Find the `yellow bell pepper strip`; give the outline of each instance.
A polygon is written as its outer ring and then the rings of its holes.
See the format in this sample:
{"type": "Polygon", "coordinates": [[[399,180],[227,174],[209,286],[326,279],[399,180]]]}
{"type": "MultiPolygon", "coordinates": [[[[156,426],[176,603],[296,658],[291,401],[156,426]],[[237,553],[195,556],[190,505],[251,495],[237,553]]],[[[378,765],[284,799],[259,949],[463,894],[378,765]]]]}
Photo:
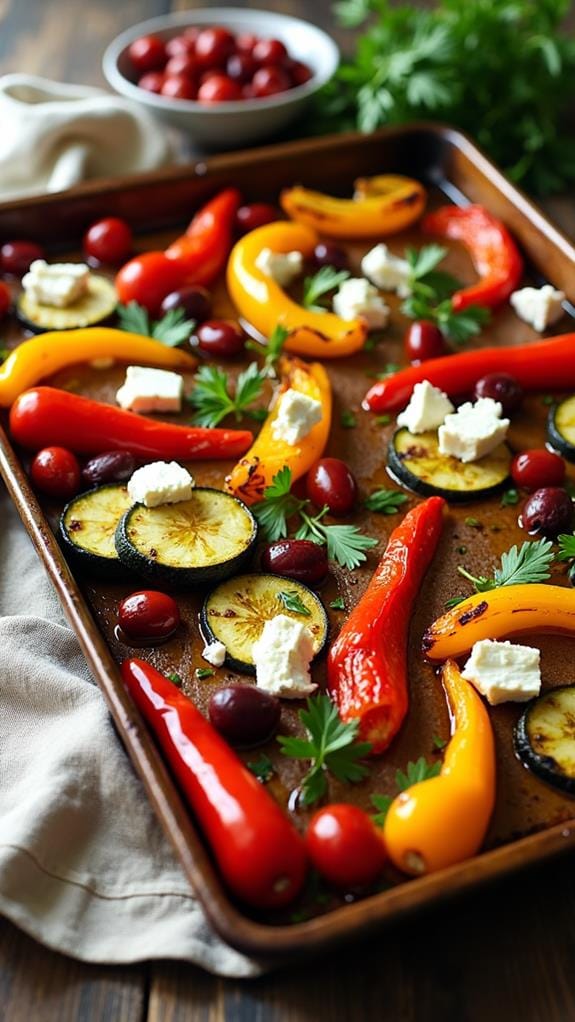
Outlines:
{"type": "Polygon", "coordinates": [[[265,337],[269,337],[278,323],[289,331],[283,350],[313,358],[336,358],[353,354],[362,348],[367,337],[367,324],[361,319],[346,321],[333,313],[308,310],[291,299],[279,285],[256,266],[256,259],[262,249],[267,248],[278,254],[296,250],[302,252],[304,258],[310,258],[319,239],[315,231],[300,224],[279,221],[255,229],[237,242],[230,256],[227,272],[228,291],[241,317],[265,337]]]}
{"type": "Polygon", "coordinates": [[[62,369],[75,364],[103,359],[111,359],[137,365],[143,364],[156,366],[168,369],[192,371],[198,362],[194,357],[178,349],[169,347],[151,338],[112,328],[92,327],[75,330],[45,332],[26,341],[13,350],[0,368],[0,406],[7,407],[25,390],[62,369]]]}
{"type": "Polygon", "coordinates": [[[236,465],[226,480],[227,489],[249,505],[262,499],[266,487],[270,486],[276,473],[286,466],[291,469],[293,482],[304,475],[315,461],[320,458],[328,440],[331,422],[332,400],[330,381],[324,368],[320,363],[307,364],[294,357],[283,356],[279,364],[281,383],[277,400],[249,451],[236,465]],[[301,441],[292,446],[274,435],[273,424],[277,418],[281,397],[290,387],[321,403],[322,418],[301,441]]]}
{"type": "Polygon", "coordinates": [[[417,783],[395,797],[385,820],[383,834],[389,857],[398,869],[411,875],[421,875],[449,867],[474,855],[482,844],[495,803],[495,750],[493,733],[487,710],[476,691],[462,676],[455,662],[449,660],[442,669],[442,680],[446,690],[453,724],[453,733],[446,750],[440,775],[417,783]]]}
{"type": "Polygon", "coordinates": [[[575,634],[575,590],[541,583],[527,583],[503,587],[486,592],[473,594],[435,621],[425,633],[422,642],[422,649],[428,660],[441,661],[449,657],[457,658],[467,653],[478,640],[497,639],[525,632],[554,632],[575,634]]]}
{"type": "Polygon", "coordinates": [[[420,183],[410,178],[394,175],[382,175],[355,181],[356,192],[352,199],[344,199],[330,196],[298,186],[282,191],[280,202],[285,212],[293,219],[315,229],[328,237],[344,238],[378,238],[398,232],[413,224],[423,213],[426,201],[426,191],[420,183]]]}

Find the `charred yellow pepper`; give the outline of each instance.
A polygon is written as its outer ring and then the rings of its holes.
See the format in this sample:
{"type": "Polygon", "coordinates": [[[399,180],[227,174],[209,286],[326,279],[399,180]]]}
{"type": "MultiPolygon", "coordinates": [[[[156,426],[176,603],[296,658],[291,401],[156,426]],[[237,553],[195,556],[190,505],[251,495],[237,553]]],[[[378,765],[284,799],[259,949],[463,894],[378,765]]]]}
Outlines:
{"type": "Polygon", "coordinates": [[[398,795],[391,805],[384,824],[384,840],[391,860],[400,870],[412,875],[420,875],[446,868],[474,855],[483,841],[495,803],[495,753],[493,733],[488,714],[481,699],[473,688],[462,676],[455,662],[449,660],[443,667],[442,678],[447,694],[453,722],[453,733],[446,750],[440,775],[417,783],[398,795]]]}
{"type": "Polygon", "coordinates": [[[353,199],[344,199],[330,196],[298,186],[282,191],[281,204],[285,212],[293,219],[319,231],[325,236],[341,238],[377,238],[401,231],[416,221],[424,211],[426,200],[426,191],[420,183],[410,178],[394,175],[382,175],[371,178],[359,179],[355,182],[355,194],[353,199]]]}
{"type": "Polygon", "coordinates": [[[169,369],[194,370],[197,360],[179,349],[168,347],[154,339],[112,328],[92,327],[75,330],[45,332],[24,342],[12,351],[0,369],[0,406],[7,407],[23,392],[37,383],[62,369],[78,363],[109,359],[134,364],[148,364],[169,369]]]}
{"type": "Polygon", "coordinates": [[[543,631],[575,633],[575,590],[546,584],[532,583],[508,586],[481,593],[476,593],[436,620],[426,632],[423,638],[423,651],[428,659],[438,661],[451,657],[456,658],[466,653],[478,641],[486,639],[498,639],[518,633],[543,631]]]}
{"type": "Polygon", "coordinates": [[[277,283],[256,266],[256,260],[262,249],[269,248],[275,253],[302,252],[304,258],[310,258],[319,239],[315,231],[301,224],[279,221],[256,229],[239,240],[232,251],[228,264],[227,277],[228,291],[240,315],[265,337],[269,337],[278,323],[284,326],[289,333],[283,349],[295,354],[316,358],[334,358],[353,354],[363,348],[367,335],[367,324],[359,319],[346,321],[333,313],[308,310],[291,299],[277,283]]]}
{"type": "Polygon", "coordinates": [[[329,379],[323,366],[317,363],[308,364],[290,356],[283,356],[280,362],[281,385],[274,405],[253,445],[247,453],[236,465],[226,481],[227,489],[249,505],[262,499],[265,488],[271,484],[274,476],[285,466],[290,467],[294,481],[306,473],[313,463],[320,458],[328,439],[330,429],[332,400],[329,379]],[[302,440],[293,445],[276,436],[273,427],[277,417],[282,397],[290,388],[294,389],[321,403],[322,418],[302,440]]]}

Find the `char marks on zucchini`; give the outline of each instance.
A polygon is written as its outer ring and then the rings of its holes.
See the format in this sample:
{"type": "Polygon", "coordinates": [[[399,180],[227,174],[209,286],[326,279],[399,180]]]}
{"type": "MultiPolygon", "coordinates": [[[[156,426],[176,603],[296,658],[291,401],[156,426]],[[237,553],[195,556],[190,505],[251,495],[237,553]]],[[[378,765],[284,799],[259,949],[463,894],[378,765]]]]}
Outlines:
{"type": "Polygon", "coordinates": [[[528,705],[517,723],[514,736],[516,753],[524,764],[544,781],[566,793],[575,796],[575,684],[552,689],[540,696],[528,705]]]}
{"type": "Polygon", "coordinates": [[[392,473],[403,485],[423,496],[440,496],[451,502],[462,502],[487,498],[498,492],[505,484],[509,476],[512,454],[508,446],[503,442],[493,451],[476,462],[464,463],[452,456],[444,455],[439,452],[437,432],[432,431],[414,435],[406,428],[400,428],[390,439],[388,453],[388,464],[392,473]]]}

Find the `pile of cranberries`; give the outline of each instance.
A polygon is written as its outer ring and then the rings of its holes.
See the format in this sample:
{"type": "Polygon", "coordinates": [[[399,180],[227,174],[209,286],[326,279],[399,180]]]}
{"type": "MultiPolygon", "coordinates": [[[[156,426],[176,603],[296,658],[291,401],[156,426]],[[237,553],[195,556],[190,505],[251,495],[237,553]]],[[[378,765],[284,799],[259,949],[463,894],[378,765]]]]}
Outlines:
{"type": "Polygon", "coordinates": [[[277,39],[267,39],[251,34],[235,34],[223,27],[201,27],[191,26],[167,42],[154,35],[141,36],[131,44],[128,51],[138,86],[148,91],[173,99],[193,100],[207,104],[269,97],[305,83],[311,79],[312,71],[307,65],[292,58],[283,42],[277,39]]]}

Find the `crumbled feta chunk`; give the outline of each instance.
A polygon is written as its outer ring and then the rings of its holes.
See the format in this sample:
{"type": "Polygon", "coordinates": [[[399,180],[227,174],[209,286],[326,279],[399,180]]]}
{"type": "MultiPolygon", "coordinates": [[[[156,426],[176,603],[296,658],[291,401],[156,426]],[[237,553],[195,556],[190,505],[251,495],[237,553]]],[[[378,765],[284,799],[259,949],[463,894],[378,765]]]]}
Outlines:
{"type": "Polygon", "coordinates": [[[446,394],[426,380],[415,384],[409,404],[397,418],[397,426],[406,427],[413,435],[436,429],[443,423],[447,415],[454,412],[454,407],[446,394]]]}
{"type": "Polygon", "coordinates": [[[406,260],[398,257],[391,253],[387,245],[380,243],[370,250],[363,258],[361,262],[362,273],[374,284],[383,291],[395,291],[400,297],[405,298],[411,293],[410,280],[410,266],[406,260]]]}
{"type": "Polygon", "coordinates": [[[475,643],[462,673],[486,699],[492,706],[506,701],[525,702],[538,695],[541,687],[540,660],[540,651],[532,647],[486,639],[475,643]]]}
{"type": "Polygon", "coordinates": [[[225,644],[218,640],[215,640],[207,644],[206,644],[202,652],[202,657],[214,667],[220,667],[224,663],[227,651],[225,644]]]}
{"type": "Polygon", "coordinates": [[[454,456],[465,463],[476,461],[485,456],[497,447],[504,439],[510,424],[509,419],[501,419],[502,405],[490,398],[480,398],[475,403],[467,402],[459,407],[456,413],[447,415],[443,424],[438,429],[439,449],[441,454],[454,456]]]}
{"type": "Polygon", "coordinates": [[[381,329],[387,325],[390,309],[378,293],[377,289],[366,278],[348,278],[340,286],[333,299],[333,311],[345,321],[361,318],[366,321],[369,330],[381,329]]]}
{"type": "Polygon", "coordinates": [[[90,273],[89,267],[85,264],[63,263],[49,264],[44,260],[39,259],[32,262],[28,272],[23,278],[22,283],[24,290],[31,300],[38,304],[61,308],[67,307],[87,293],[90,273]]]}
{"type": "Polygon", "coordinates": [[[322,407],[319,401],[290,387],[280,398],[277,413],[272,423],[272,432],[275,438],[283,441],[292,446],[300,442],[322,418],[322,407]]]}
{"type": "Polygon", "coordinates": [[[536,331],[543,332],[547,326],[557,321],[561,316],[563,312],[562,304],[566,297],[564,292],[556,289],[551,285],[547,284],[539,288],[525,287],[512,293],[509,300],[518,317],[532,326],[536,331]]]}
{"type": "Polygon", "coordinates": [[[140,413],[153,412],[180,412],[183,394],[183,379],[179,374],[164,370],[134,366],[129,366],[126,371],[125,383],[117,390],[116,399],[121,408],[140,413]]]}
{"type": "Polygon", "coordinates": [[[303,256],[300,251],[294,250],[287,253],[274,252],[269,248],[263,248],[256,257],[255,264],[258,269],[267,276],[272,278],[280,287],[289,287],[294,280],[303,273],[303,256]]]}
{"type": "Polygon", "coordinates": [[[134,503],[141,503],[148,507],[154,507],[164,504],[176,503],[190,499],[194,485],[194,479],[187,470],[176,462],[169,462],[157,461],[144,466],[135,471],[128,482],[128,494],[134,503]]]}
{"type": "Polygon", "coordinates": [[[253,645],[253,656],[256,668],[257,686],[277,696],[288,698],[301,698],[314,692],[317,687],[310,679],[310,665],[314,652],[312,635],[309,629],[300,622],[284,614],[279,614],[266,622],[259,639],[253,645]]]}

